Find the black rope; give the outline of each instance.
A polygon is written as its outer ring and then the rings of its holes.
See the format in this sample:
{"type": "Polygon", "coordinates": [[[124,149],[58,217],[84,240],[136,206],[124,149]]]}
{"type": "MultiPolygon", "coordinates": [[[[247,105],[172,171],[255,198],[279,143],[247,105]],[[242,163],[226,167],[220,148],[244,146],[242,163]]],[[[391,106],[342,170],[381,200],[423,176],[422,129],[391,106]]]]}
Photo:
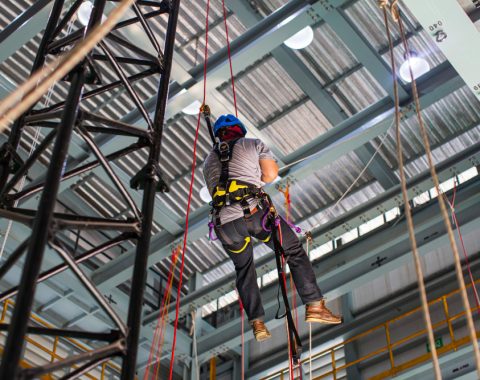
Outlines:
{"type": "Polygon", "coordinates": [[[286,286],[283,280],[284,270],[281,261],[282,256],[285,257],[285,253],[280,243],[277,229],[275,225],[275,220],[276,216],[272,213],[270,215],[270,220],[272,231],[272,236],[274,247],[279,283],[285,308],[285,313],[284,315],[287,319],[287,325],[290,342],[290,350],[294,363],[299,363],[302,350],[301,340],[295,325],[288,298],[286,286]]]}

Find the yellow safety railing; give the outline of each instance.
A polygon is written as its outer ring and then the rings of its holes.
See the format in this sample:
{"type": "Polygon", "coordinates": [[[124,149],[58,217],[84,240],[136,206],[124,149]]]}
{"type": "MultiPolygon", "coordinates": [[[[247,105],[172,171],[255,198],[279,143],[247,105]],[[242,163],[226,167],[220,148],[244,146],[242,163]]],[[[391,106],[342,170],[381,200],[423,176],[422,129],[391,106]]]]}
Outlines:
{"type": "MultiPolygon", "coordinates": [[[[53,342],[52,347],[48,347],[41,343],[33,337],[26,336],[25,341],[50,356],[50,363],[51,363],[65,359],[57,353],[57,350],[60,339],[68,341],[70,344],[81,352],[92,351],[76,339],[55,337],[53,342]]],[[[100,380],[104,380],[106,368],[109,367],[119,373],[121,368],[112,362],[106,362],[102,364],[100,374],[100,380]]],[[[6,300],[3,305],[0,321],[0,323],[4,323],[7,316],[8,308],[15,304],[10,300],[6,300]]],[[[41,326],[48,328],[52,328],[55,327],[43,319],[31,313],[31,319],[41,326]]],[[[93,376],[91,372],[83,375],[92,380],[99,380],[98,376],[93,376]]],[[[31,365],[23,359],[20,364],[25,368],[31,367],[31,365]]],[[[50,375],[45,375],[40,379],[45,380],[50,380],[54,378],[50,375]]],[[[72,366],[72,368],[76,368],[79,366],[72,366]]],[[[0,352],[4,351],[0,347],[0,352]]]]}
{"type": "MultiPolygon", "coordinates": [[[[387,353],[389,360],[390,368],[369,378],[371,380],[378,380],[393,376],[403,371],[430,360],[431,356],[429,352],[397,365],[395,361],[394,349],[416,338],[426,335],[426,329],[421,329],[399,340],[392,341],[391,326],[395,323],[400,323],[408,317],[422,310],[420,306],[398,317],[392,319],[322,351],[312,356],[311,360],[314,361],[323,357],[331,356],[328,365],[331,369],[323,367],[325,372],[313,379],[318,380],[331,376],[335,380],[341,371],[379,355],[387,353]],[[338,366],[336,364],[341,358],[335,357],[335,351],[343,349],[345,345],[352,343],[373,334],[383,332],[385,339],[385,345],[357,359],[338,366]]],[[[458,289],[429,302],[429,308],[439,303],[446,319],[437,322],[432,325],[434,331],[446,326],[450,339],[450,343],[436,349],[439,355],[451,351],[455,351],[461,346],[467,344],[470,340],[470,336],[456,337],[454,331],[453,322],[459,319],[466,314],[465,310],[453,315],[450,314],[448,300],[452,297],[459,293],[458,289]]],[[[290,372],[288,367],[262,378],[261,380],[282,379],[290,372]]],[[[302,360],[302,365],[307,365],[311,358],[307,357],[302,360]]],[[[479,308],[475,307],[470,310],[475,311],[479,308]]],[[[480,336],[479,331],[477,331],[477,337],[480,336]]],[[[480,280],[474,283],[478,284],[480,280]]],[[[472,287],[469,284],[467,288],[472,287]]],[[[304,368],[308,371],[307,367],[304,368]]]]}

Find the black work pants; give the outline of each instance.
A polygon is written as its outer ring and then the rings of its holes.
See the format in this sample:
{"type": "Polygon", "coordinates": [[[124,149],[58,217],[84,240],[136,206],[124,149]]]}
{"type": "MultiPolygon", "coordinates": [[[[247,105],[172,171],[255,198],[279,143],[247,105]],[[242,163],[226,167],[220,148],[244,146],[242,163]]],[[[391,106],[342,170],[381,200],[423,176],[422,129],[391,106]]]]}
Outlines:
{"type": "MultiPolygon", "coordinates": [[[[252,236],[264,242],[273,250],[273,241],[269,232],[265,231],[262,227],[263,212],[258,211],[247,218],[240,218],[215,228],[216,233],[226,251],[234,263],[236,274],[236,286],[249,320],[253,320],[264,316],[264,311],[261,300],[254,263],[252,236]]],[[[281,218],[281,226],[285,256],[291,271],[294,283],[303,304],[313,302],[322,299],[322,294],[317,284],[314,272],[309,259],[298,238],[287,223],[281,218]]]]}

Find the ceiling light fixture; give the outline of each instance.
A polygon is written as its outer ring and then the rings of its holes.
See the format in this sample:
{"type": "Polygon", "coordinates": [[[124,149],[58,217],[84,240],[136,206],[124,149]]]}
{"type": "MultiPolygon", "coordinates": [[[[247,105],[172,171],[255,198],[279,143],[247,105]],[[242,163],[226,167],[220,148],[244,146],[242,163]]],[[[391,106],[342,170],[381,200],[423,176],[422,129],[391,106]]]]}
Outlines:
{"type": "Polygon", "coordinates": [[[78,9],[77,13],[77,17],[79,21],[82,25],[87,26],[93,9],[93,5],[91,1],[86,1],[82,3],[78,9]]]}
{"type": "Polygon", "coordinates": [[[419,56],[417,52],[413,51],[410,51],[409,54],[405,54],[405,62],[401,66],[399,70],[399,75],[405,82],[410,83],[411,81],[410,67],[411,67],[413,74],[414,79],[416,79],[423,75],[429,71],[430,71],[430,66],[426,59],[419,56]]]}
{"type": "Polygon", "coordinates": [[[182,112],[188,115],[196,115],[200,112],[199,111],[202,104],[200,101],[196,100],[182,110],[182,112]]]}
{"type": "MultiPolygon", "coordinates": [[[[91,1],[87,0],[82,3],[79,7],[77,11],[77,18],[80,23],[84,26],[87,26],[89,22],[94,5],[91,1]]],[[[102,14],[102,18],[101,20],[103,23],[106,19],[106,16],[102,14]]]]}
{"type": "Polygon", "coordinates": [[[310,45],[313,40],[314,36],[313,29],[309,26],[307,26],[283,42],[289,48],[297,50],[302,49],[310,45]]]}

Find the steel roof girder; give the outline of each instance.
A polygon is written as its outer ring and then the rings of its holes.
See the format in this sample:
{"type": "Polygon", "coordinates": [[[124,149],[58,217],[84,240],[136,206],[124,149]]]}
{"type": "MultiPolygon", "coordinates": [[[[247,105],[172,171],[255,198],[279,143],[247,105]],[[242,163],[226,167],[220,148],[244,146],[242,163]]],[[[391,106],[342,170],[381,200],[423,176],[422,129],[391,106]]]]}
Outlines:
{"type": "MultiPolygon", "coordinates": [[[[388,65],[359,32],[357,28],[348,20],[343,11],[335,8],[336,9],[322,10],[319,14],[325,21],[342,40],[349,49],[387,92],[393,100],[394,94],[391,69],[388,65]]],[[[410,96],[400,83],[399,90],[400,101],[406,101],[410,96]]]]}
{"type": "Polygon", "coordinates": [[[473,94],[480,100],[480,76],[478,68],[478,62],[480,59],[480,35],[475,25],[464,10],[459,2],[454,0],[426,0],[420,1],[405,0],[404,3],[418,20],[432,41],[443,53],[464,80],[473,94]]]}
{"type": "Polygon", "coordinates": [[[21,14],[17,16],[15,20],[0,33],[0,63],[4,61],[19,50],[18,49],[40,33],[46,24],[51,10],[51,0],[38,0],[21,14]]]}
{"type": "MultiPolygon", "coordinates": [[[[306,178],[312,173],[337,158],[343,154],[352,150],[386,131],[391,125],[388,119],[393,117],[394,111],[391,107],[391,101],[384,100],[347,120],[340,125],[330,130],[311,143],[306,145],[301,151],[287,157],[290,162],[312,152],[318,152],[313,156],[302,162],[295,164],[288,169],[288,175],[293,175],[297,178],[306,178]],[[356,134],[346,142],[345,139],[346,134],[356,134]],[[334,151],[329,145],[337,141],[334,151]],[[329,147],[318,151],[321,146],[329,147]]],[[[126,274],[132,264],[134,252],[127,252],[119,258],[112,261],[93,273],[93,281],[100,286],[113,287],[126,280],[126,274]]],[[[161,233],[152,238],[151,252],[148,261],[150,266],[168,256],[171,251],[171,244],[179,243],[184,236],[180,234],[173,241],[161,233]]],[[[193,221],[190,228],[190,240],[194,240],[207,235],[208,229],[205,220],[208,216],[209,206],[205,205],[196,211],[192,216],[193,221]]],[[[433,101],[448,95],[459,84],[456,78],[444,83],[440,77],[436,84],[441,86],[438,91],[424,99],[423,106],[428,106],[427,101],[433,101]]],[[[286,180],[286,176],[280,183],[286,180]]]]}
{"type": "MultiPolygon", "coordinates": [[[[400,294],[369,307],[365,310],[356,313],[352,322],[345,322],[340,325],[332,327],[326,326],[320,331],[312,336],[312,346],[317,346],[341,336],[345,337],[349,337],[357,335],[397,317],[409,310],[421,307],[417,289],[410,289],[400,294]]],[[[453,291],[458,289],[453,265],[439,276],[430,279],[425,283],[430,299],[435,299],[453,291]]],[[[283,349],[263,358],[261,362],[256,363],[245,375],[249,377],[253,376],[260,377],[267,375],[271,372],[271,368],[281,362],[285,362],[285,353],[283,349]]],[[[475,278],[479,271],[480,265],[479,255],[477,254],[470,262],[475,278]]]]}
{"type": "MultiPolygon", "coordinates": [[[[365,240],[363,245],[371,244],[372,250],[367,253],[371,259],[380,254],[387,255],[392,252],[392,248],[403,242],[404,250],[400,250],[392,260],[374,270],[370,265],[367,271],[359,275],[362,270],[358,256],[357,243],[333,255],[327,256],[314,264],[314,271],[325,296],[330,299],[334,299],[369,281],[402,265],[411,260],[408,236],[405,232],[405,221],[402,221],[392,228],[404,231],[398,232],[395,239],[391,239],[391,230],[389,229],[375,233],[365,240]],[[386,237],[379,242],[378,234],[382,234],[386,237]],[[332,271],[324,270],[325,266],[336,269],[332,271]],[[326,265],[330,260],[331,264],[326,265]]],[[[230,330],[241,322],[237,318],[218,328],[215,333],[207,334],[198,339],[199,360],[207,358],[214,352],[219,353],[220,348],[228,349],[240,344],[240,337],[230,330]]],[[[462,224],[462,231],[471,232],[480,228],[480,219],[474,212],[475,207],[480,207],[480,200],[474,195],[479,191],[480,183],[477,179],[468,192],[469,196],[458,203],[456,210],[460,214],[468,213],[469,221],[462,224]]],[[[414,217],[417,234],[428,233],[433,228],[438,228],[444,224],[435,204],[430,207],[419,211],[414,217]],[[419,215],[424,219],[424,224],[417,223],[419,215]]],[[[272,329],[283,324],[283,320],[276,320],[274,317],[277,306],[275,286],[271,286],[262,291],[262,297],[266,314],[267,327],[272,329]]],[[[419,239],[419,253],[423,255],[448,244],[448,237],[443,233],[440,237],[436,236],[425,240],[419,239]]],[[[253,336],[249,330],[245,336],[246,341],[253,340],[253,336]]],[[[366,257],[362,262],[369,262],[366,257]]]]}
{"type": "Polygon", "coordinates": [[[367,170],[380,184],[384,189],[387,189],[397,185],[399,181],[392,168],[390,168],[386,161],[383,158],[376,154],[376,150],[371,143],[366,143],[365,145],[361,146],[355,150],[355,153],[359,158],[364,165],[369,164],[367,170]]]}
{"type": "MultiPolygon", "coordinates": [[[[403,204],[398,184],[397,188],[393,188],[365,204],[352,209],[347,215],[343,215],[311,231],[313,239],[312,248],[317,247],[348,232],[349,228],[354,228],[379,215],[380,213],[403,204]]],[[[200,307],[215,299],[219,293],[224,294],[234,289],[235,272],[217,281],[211,283],[197,291],[185,296],[180,306],[180,315],[189,312],[187,307],[200,307]]],[[[456,156],[446,164],[445,163],[437,168],[440,181],[448,180],[455,174],[472,167],[476,163],[480,163],[479,144],[476,148],[476,154],[467,153],[461,161],[456,161],[456,156]]],[[[410,186],[408,191],[409,197],[413,197],[433,187],[428,171],[408,182],[410,186]]],[[[275,270],[275,262],[273,257],[267,255],[257,260],[256,265],[257,276],[260,276],[271,271],[275,270]]],[[[156,313],[144,316],[147,322],[155,317],[156,313]]],[[[174,312],[170,312],[171,319],[174,312]]]]}

